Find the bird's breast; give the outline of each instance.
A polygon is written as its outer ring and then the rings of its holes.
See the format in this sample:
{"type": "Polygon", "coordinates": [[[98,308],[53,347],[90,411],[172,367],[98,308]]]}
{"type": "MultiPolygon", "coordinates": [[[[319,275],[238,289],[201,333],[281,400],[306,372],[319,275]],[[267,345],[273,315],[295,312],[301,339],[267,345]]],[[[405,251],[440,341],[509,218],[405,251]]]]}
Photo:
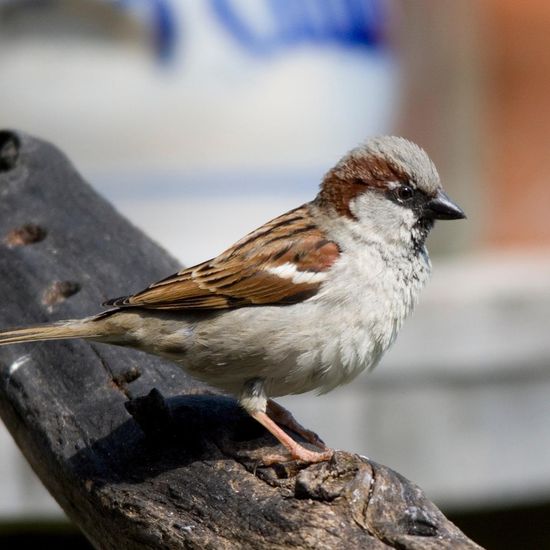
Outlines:
{"type": "Polygon", "coordinates": [[[354,378],[362,371],[373,369],[395,339],[399,330],[416,303],[420,291],[429,277],[430,265],[427,254],[413,255],[382,255],[373,250],[366,250],[363,254],[351,255],[338,265],[316,299],[325,308],[324,323],[327,338],[319,346],[319,367],[325,374],[321,391],[327,391],[354,378]]]}

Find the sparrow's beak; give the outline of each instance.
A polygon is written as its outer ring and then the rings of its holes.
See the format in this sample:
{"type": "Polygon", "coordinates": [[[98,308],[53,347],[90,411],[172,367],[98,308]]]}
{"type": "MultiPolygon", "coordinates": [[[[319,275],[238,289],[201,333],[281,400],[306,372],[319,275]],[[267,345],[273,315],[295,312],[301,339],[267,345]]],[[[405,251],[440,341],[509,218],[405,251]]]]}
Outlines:
{"type": "Polygon", "coordinates": [[[425,206],[425,216],[433,219],[450,220],[467,218],[464,211],[449,198],[446,193],[441,190],[439,190],[436,196],[427,202],[425,206]]]}

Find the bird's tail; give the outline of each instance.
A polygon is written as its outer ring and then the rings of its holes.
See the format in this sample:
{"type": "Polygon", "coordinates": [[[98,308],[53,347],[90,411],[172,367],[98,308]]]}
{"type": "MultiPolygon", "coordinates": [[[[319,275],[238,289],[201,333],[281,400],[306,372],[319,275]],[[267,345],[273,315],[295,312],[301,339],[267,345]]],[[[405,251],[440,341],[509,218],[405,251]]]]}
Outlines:
{"type": "Polygon", "coordinates": [[[11,344],[38,341],[80,338],[96,338],[100,336],[100,327],[101,323],[94,323],[95,318],[91,317],[86,319],[62,321],[51,324],[36,325],[23,328],[12,329],[0,331],[0,346],[11,344]]]}

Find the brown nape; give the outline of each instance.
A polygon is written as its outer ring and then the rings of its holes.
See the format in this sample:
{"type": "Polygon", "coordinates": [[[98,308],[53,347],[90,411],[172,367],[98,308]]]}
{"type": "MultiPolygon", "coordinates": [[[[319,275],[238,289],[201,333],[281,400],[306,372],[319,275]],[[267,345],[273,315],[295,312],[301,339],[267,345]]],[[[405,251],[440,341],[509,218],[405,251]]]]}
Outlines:
{"type": "Polygon", "coordinates": [[[326,174],[316,201],[317,205],[324,209],[333,210],[340,215],[350,218],[356,219],[350,209],[350,202],[359,195],[369,189],[375,189],[384,190],[390,181],[404,181],[408,179],[408,175],[386,159],[371,155],[363,158],[351,157],[340,163],[326,174]]]}

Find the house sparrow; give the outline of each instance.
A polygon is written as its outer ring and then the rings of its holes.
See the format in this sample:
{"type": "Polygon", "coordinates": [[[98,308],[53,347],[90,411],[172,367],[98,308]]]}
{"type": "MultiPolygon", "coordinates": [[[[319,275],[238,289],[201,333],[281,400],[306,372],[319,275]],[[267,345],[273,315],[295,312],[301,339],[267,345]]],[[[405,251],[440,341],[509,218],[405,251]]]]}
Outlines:
{"type": "Polygon", "coordinates": [[[435,221],[465,218],[464,212],[445,195],[435,166],[420,147],[400,137],[380,137],[371,139],[347,153],[324,177],[317,198],[257,228],[217,257],[174,274],[133,295],[111,300],[105,304],[113,308],[92,317],[0,332],[0,345],[31,341],[79,338],[135,348],[173,360],[192,376],[238,397],[240,405],[284,445],[290,454],[263,457],[266,463],[292,458],[310,463],[328,460],[333,454],[314,433],[301,427],[287,411],[270,398],[316,390],[322,394],[355,378],[361,371],[373,369],[394,340],[430,274],[430,262],[424,242],[435,221]],[[287,427],[320,448],[316,452],[297,443],[280,425],[287,427]]]}

